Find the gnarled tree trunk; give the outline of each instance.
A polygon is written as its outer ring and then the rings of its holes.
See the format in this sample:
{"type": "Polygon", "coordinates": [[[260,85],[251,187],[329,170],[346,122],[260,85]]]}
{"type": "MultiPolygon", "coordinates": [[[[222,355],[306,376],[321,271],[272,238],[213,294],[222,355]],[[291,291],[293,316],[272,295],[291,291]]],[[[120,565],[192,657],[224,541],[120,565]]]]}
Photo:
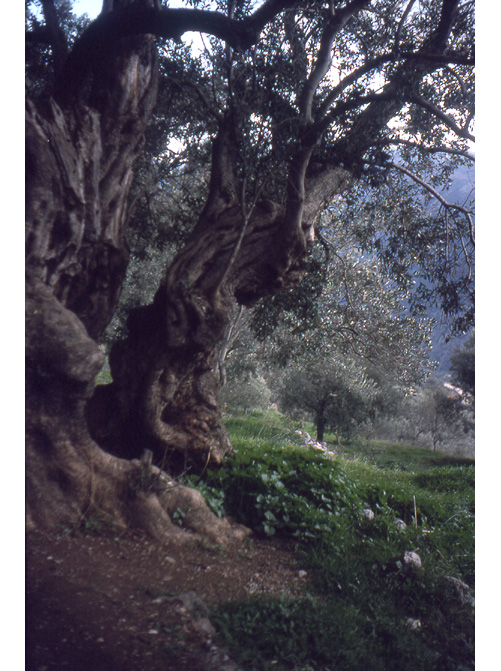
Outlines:
{"type": "Polygon", "coordinates": [[[142,148],[144,131],[155,103],[157,83],[156,54],[151,36],[112,39],[106,48],[106,60],[96,69],[86,71],[72,100],[63,96],[49,97],[37,105],[27,100],[26,129],[27,166],[26,171],[26,276],[26,478],[27,517],[29,526],[54,527],[61,524],[77,524],[90,512],[101,515],[118,525],[139,524],[160,539],[179,537],[183,532],[172,523],[169,513],[179,507],[193,510],[184,522],[196,533],[203,533],[220,541],[245,535],[247,531],[215,518],[197,493],[178,485],[148,463],[118,459],[102,450],[90,436],[86,416],[86,406],[93,393],[95,377],[105,359],[96,342],[111,319],[118,300],[127,265],[127,252],[123,236],[134,162],[142,148]]]}
{"type": "Polygon", "coordinates": [[[301,274],[301,260],[304,250],[304,234],[286,244],[282,239],[284,208],[268,201],[257,203],[249,217],[244,215],[229,178],[236,168],[231,163],[231,149],[227,135],[227,126],[223,125],[214,144],[213,175],[207,204],[188,242],[169,268],[151,306],[136,308],[128,318],[128,339],[115,344],[109,357],[114,383],[108,387],[99,386],[89,405],[88,418],[94,437],[112,452],[122,456],[137,457],[143,447],[153,450],[157,462],[172,472],[188,467],[200,470],[220,462],[232,450],[217,403],[220,381],[217,372],[217,348],[239,305],[251,305],[264,295],[297,281],[301,274]]]}
{"type": "MultiPolygon", "coordinates": [[[[104,357],[95,340],[108,324],[115,309],[125,274],[128,254],[123,237],[134,161],[142,147],[144,131],[155,103],[157,82],[155,51],[150,37],[134,37],[115,42],[110,47],[107,61],[96,71],[89,73],[78,97],[63,106],[51,96],[37,105],[27,100],[26,129],[27,166],[26,171],[26,269],[27,475],[27,513],[33,523],[51,525],[63,522],[74,523],[88,506],[98,501],[109,514],[118,499],[128,467],[104,454],[90,437],[85,418],[85,406],[93,391],[95,376],[103,365],[104,357]]],[[[118,509],[116,518],[124,520],[118,509]]]]}
{"type": "Polygon", "coordinates": [[[143,135],[155,104],[157,83],[156,54],[151,36],[135,36],[111,40],[106,46],[106,58],[90,66],[73,62],[77,84],[37,104],[28,100],[26,120],[27,176],[26,348],[27,438],[26,446],[27,510],[29,525],[77,524],[88,512],[96,512],[121,525],[140,524],[158,538],[178,537],[180,533],[168,514],[179,507],[192,511],[183,522],[193,530],[221,541],[245,536],[246,530],[212,516],[200,495],[171,481],[153,464],[118,457],[139,457],[146,447],[154,451],[156,461],[177,470],[186,457],[199,468],[218,462],[232,449],[217,407],[217,385],[213,367],[214,351],[238,302],[248,304],[296,276],[304,245],[302,232],[275,246],[284,209],[269,203],[259,203],[247,220],[223,176],[232,156],[223,130],[214,147],[213,178],[207,204],[188,244],[170,267],[152,305],[134,311],[129,320],[129,339],[113,348],[111,363],[115,384],[94,394],[94,380],[105,359],[96,341],[113,317],[128,262],[124,235],[134,160],[142,149],[143,135]],[[183,458],[164,459],[171,453],[183,458]]]}
{"type": "MultiPolygon", "coordinates": [[[[345,170],[336,167],[310,179],[305,197],[306,168],[320,133],[309,133],[307,125],[291,159],[286,203],[259,202],[249,207],[240,199],[231,114],[222,120],[213,147],[211,180],[206,205],[189,240],[169,268],[152,304],[134,310],[128,319],[129,337],[114,346],[110,359],[114,383],[94,390],[94,380],[105,359],[96,342],[115,311],[127,265],[127,251],[124,238],[134,161],[141,150],[144,132],[155,104],[157,83],[156,54],[151,36],[124,36],[152,25],[156,16],[149,0],[121,1],[122,7],[134,4],[132,17],[122,8],[115,24],[102,17],[92,25],[65,62],[53,95],[37,105],[27,102],[27,282],[27,367],[27,514],[32,524],[76,523],[92,509],[122,524],[139,523],[160,538],[174,534],[168,511],[184,505],[198,511],[183,518],[193,529],[220,539],[243,535],[244,531],[212,516],[199,496],[163,477],[158,465],[175,473],[189,466],[200,471],[221,461],[232,449],[217,406],[216,350],[238,305],[251,305],[264,295],[295,283],[302,277],[301,261],[310,238],[315,217],[326,200],[348,187],[351,178],[345,170]],[[153,453],[155,466],[139,460],[145,449],[153,453]],[[115,25],[115,34],[100,34],[115,25]]],[[[168,37],[190,28],[201,28],[205,19],[210,31],[243,48],[255,42],[263,25],[284,3],[267,3],[245,22],[232,23],[218,13],[162,9],[161,35],[168,37]]]]}

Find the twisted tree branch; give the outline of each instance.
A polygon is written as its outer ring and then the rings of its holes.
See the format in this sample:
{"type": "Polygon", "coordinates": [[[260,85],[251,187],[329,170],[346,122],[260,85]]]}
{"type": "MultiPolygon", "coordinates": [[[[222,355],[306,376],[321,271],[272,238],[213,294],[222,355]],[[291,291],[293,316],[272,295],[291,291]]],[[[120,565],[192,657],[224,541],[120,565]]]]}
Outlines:
{"type": "Polygon", "coordinates": [[[424,188],[447,209],[453,209],[458,211],[465,215],[468,225],[470,240],[471,244],[475,245],[474,236],[474,231],[473,220],[471,212],[462,206],[449,202],[433,187],[419,176],[407,168],[392,161],[390,165],[403,173],[424,188]]]}
{"type": "Polygon", "coordinates": [[[307,123],[312,122],[312,106],[315,93],[320,83],[326,74],[330,66],[332,56],[331,52],[335,36],[346,24],[351,18],[368,4],[368,0],[354,0],[350,4],[335,12],[326,25],[323,32],[315,64],[303,87],[298,99],[298,105],[303,123],[307,123]]]}
{"type": "Polygon", "coordinates": [[[267,23],[283,10],[294,4],[293,0],[267,0],[261,7],[244,19],[236,20],[216,11],[180,8],[176,9],[147,7],[140,3],[133,3],[110,12],[100,14],[75,44],[65,63],[56,87],[56,97],[61,105],[72,103],[75,95],[88,73],[109,55],[111,46],[118,40],[131,36],[148,35],[177,40],[187,31],[195,31],[210,34],[225,41],[234,49],[240,51],[246,50],[258,41],[261,32],[267,23]]]}

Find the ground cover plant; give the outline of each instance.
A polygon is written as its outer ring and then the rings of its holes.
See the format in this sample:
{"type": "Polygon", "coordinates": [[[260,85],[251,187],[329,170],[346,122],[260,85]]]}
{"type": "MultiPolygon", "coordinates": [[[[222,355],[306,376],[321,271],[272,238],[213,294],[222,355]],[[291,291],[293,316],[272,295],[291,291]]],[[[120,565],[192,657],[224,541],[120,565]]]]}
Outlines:
{"type": "MultiPolygon", "coordinates": [[[[407,668],[448,671],[473,668],[473,610],[470,597],[474,584],[474,462],[442,460],[436,452],[431,460],[419,448],[388,446],[390,469],[377,464],[378,459],[367,459],[361,446],[350,446],[350,458],[339,456],[329,457],[301,445],[292,425],[275,413],[268,415],[253,413],[247,417],[226,419],[236,453],[220,468],[201,477],[190,477],[190,484],[200,487],[217,514],[227,514],[252,528],[257,535],[293,538],[301,565],[313,577],[308,597],[297,600],[259,597],[219,604],[210,615],[218,630],[220,642],[246,670],[289,669],[383,670],[407,668]],[[405,553],[416,553],[422,565],[418,568],[404,562],[405,553]]],[[[376,451],[384,464],[384,450],[381,444],[376,451]]]]}

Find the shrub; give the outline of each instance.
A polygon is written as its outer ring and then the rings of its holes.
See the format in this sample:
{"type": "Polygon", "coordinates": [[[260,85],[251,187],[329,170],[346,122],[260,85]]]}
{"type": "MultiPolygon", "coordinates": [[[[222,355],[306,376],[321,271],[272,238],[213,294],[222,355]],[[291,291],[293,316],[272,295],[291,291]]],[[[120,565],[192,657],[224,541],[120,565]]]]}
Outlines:
{"type": "MultiPolygon", "coordinates": [[[[311,538],[330,534],[335,521],[343,515],[353,517],[362,504],[352,483],[340,465],[313,453],[291,445],[275,448],[266,445],[254,445],[253,450],[240,450],[221,467],[215,471],[207,474],[203,486],[209,505],[223,490],[226,512],[236,520],[257,532],[271,536],[278,532],[292,535],[297,538],[311,538]]],[[[199,486],[200,482],[196,477],[189,479],[192,485],[199,486]]]]}

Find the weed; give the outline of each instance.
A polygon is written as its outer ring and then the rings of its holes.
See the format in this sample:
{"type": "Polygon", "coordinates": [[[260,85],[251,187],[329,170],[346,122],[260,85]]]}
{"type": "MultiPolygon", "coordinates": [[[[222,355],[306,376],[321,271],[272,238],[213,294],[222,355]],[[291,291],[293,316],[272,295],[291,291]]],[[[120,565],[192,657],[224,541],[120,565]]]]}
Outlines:
{"type": "Polygon", "coordinates": [[[184,518],[186,517],[187,512],[178,507],[175,511],[173,511],[171,515],[173,522],[180,526],[183,526],[184,522],[184,518]]]}
{"type": "Polygon", "coordinates": [[[111,384],[113,381],[110,370],[101,370],[97,375],[95,380],[95,384],[98,385],[104,385],[111,384]]]}
{"type": "Polygon", "coordinates": [[[254,413],[243,419],[232,418],[227,422],[236,452],[221,468],[189,482],[200,489],[220,514],[227,514],[265,536],[280,535],[294,538],[301,561],[312,577],[310,597],[302,600],[257,598],[222,604],[212,613],[221,641],[248,671],[318,669],[342,671],[399,671],[404,669],[448,671],[473,668],[473,614],[454,594],[445,576],[458,577],[472,587],[474,582],[474,467],[462,461],[452,462],[416,447],[375,444],[343,446],[351,453],[346,457],[328,458],[299,445],[293,435],[277,416],[254,413]],[[413,573],[405,572],[397,559],[408,549],[420,554],[422,569],[413,573]],[[363,509],[370,508],[375,516],[364,516],[363,509]]]}

